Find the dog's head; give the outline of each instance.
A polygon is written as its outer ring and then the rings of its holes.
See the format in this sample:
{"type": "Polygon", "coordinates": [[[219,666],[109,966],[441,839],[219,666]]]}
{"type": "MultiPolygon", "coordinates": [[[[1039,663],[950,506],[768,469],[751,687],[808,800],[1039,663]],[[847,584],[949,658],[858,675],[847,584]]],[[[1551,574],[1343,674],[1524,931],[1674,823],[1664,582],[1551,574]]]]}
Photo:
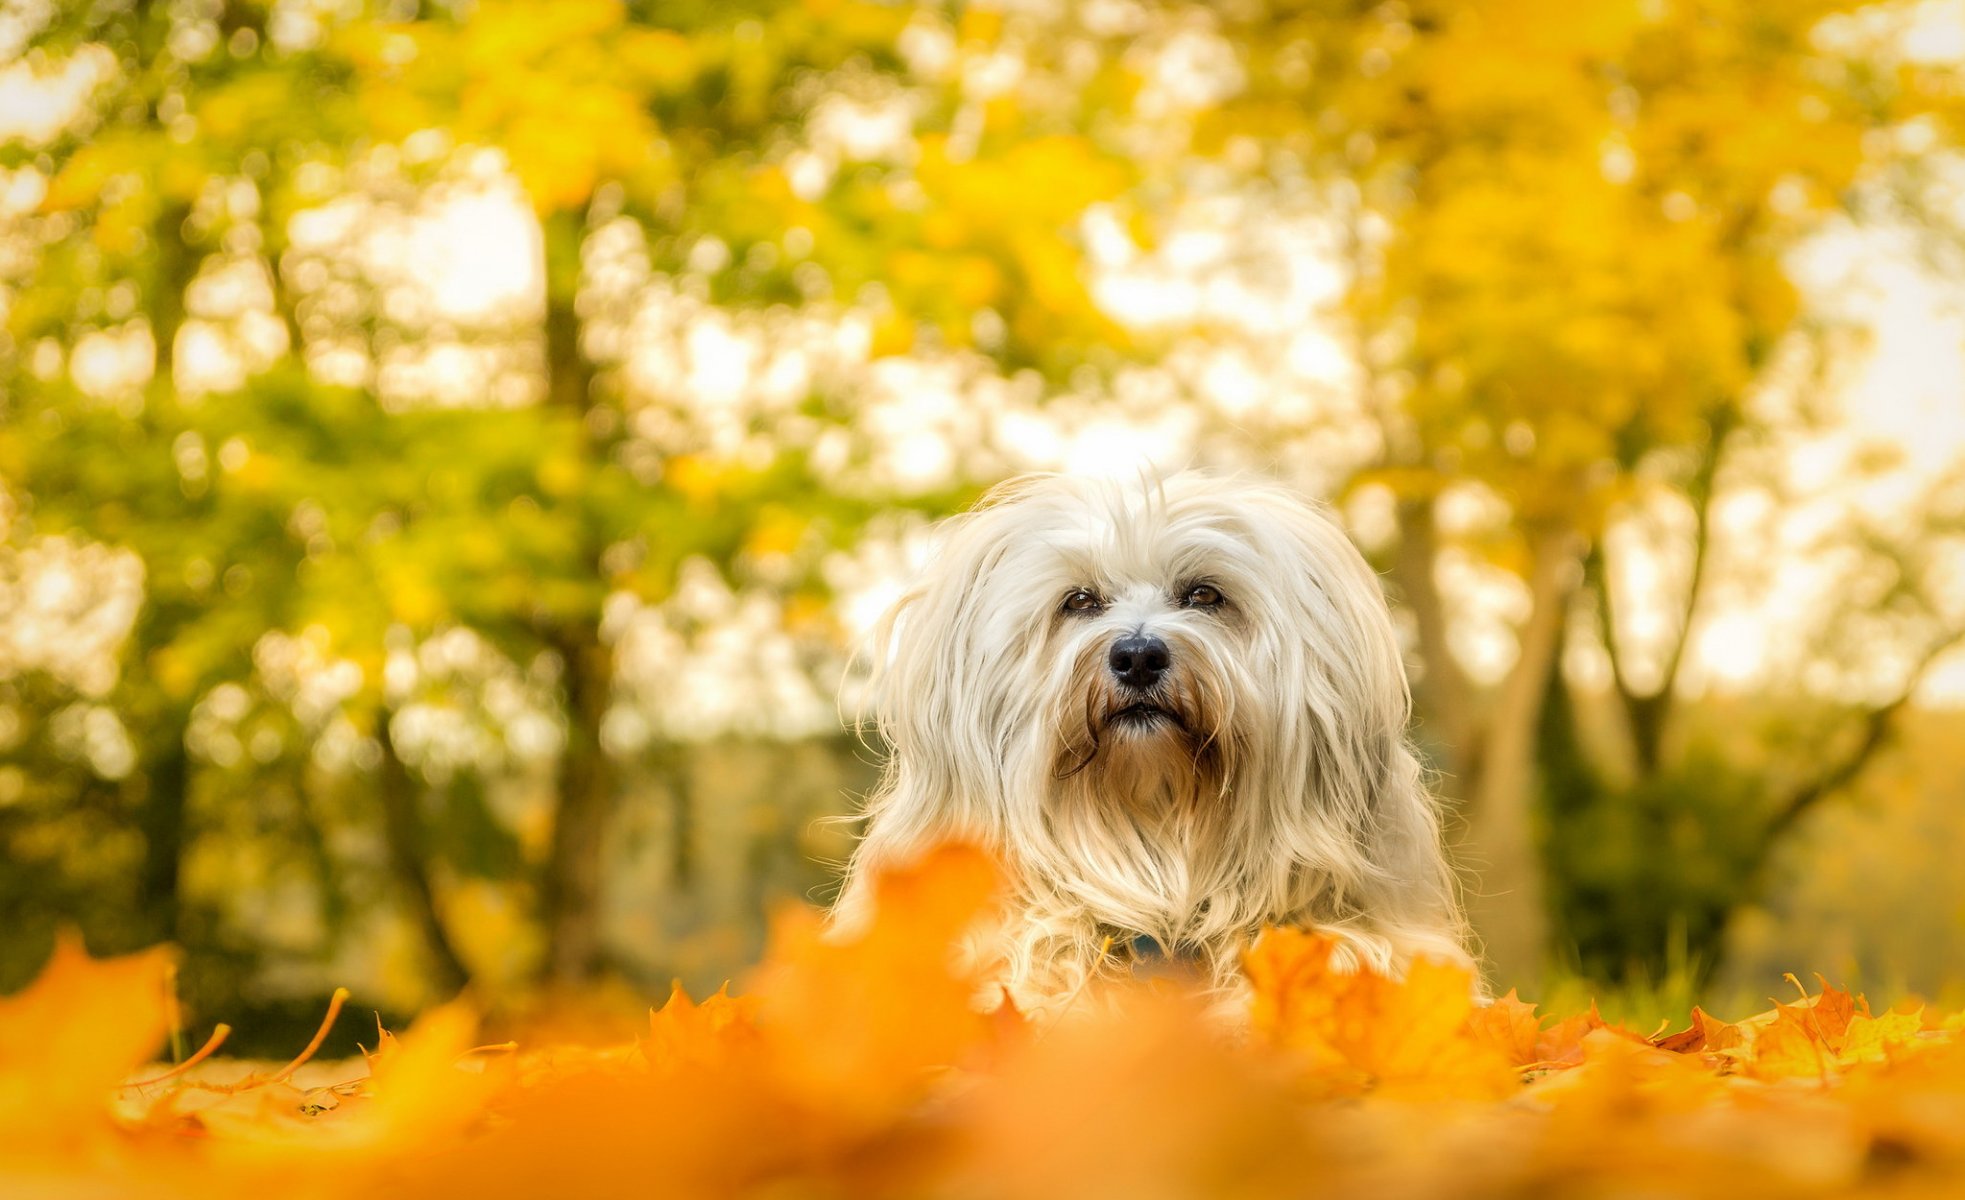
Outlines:
{"type": "Polygon", "coordinates": [[[1421,768],[1404,739],[1410,701],[1392,620],[1374,574],[1337,525],[1318,508],[1273,483],[1189,473],[1125,484],[1046,476],[1010,481],[946,527],[931,564],[880,625],[869,648],[875,721],[891,753],[886,776],[867,802],[868,824],[834,919],[847,928],[866,912],[866,864],[903,858],[951,837],[977,841],[998,852],[1010,869],[1014,913],[999,943],[1007,980],[1042,994],[1067,995],[1104,961],[1112,936],[1147,934],[1165,945],[1200,949],[1218,980],[1232,977],[1239,945],[1265,923],[1310,923],[1340,931],[1372,962],[1388,967],[1415,952],[1463,954],[1455,889],[1421,768]]]}
{"type": "Polygon", "coordinates": [[[1374,772],[1386,770],[1402,740],[1408,705],[1404,674],[1388,611],[1374,575],[1340,529],[1322,511],[1275,484],[1191,472],[1125,484],[1052,476],[1017,479],[994,490],[976,510],[952,521],[929,569],[890,615],[873,654],[880,730],[953,830],[1033,827],[1073,800],[1201,808],[1279,830],[1288,814],[1266,810],[1315,798],[1339,826],[1365,820],[1374,772]]]}

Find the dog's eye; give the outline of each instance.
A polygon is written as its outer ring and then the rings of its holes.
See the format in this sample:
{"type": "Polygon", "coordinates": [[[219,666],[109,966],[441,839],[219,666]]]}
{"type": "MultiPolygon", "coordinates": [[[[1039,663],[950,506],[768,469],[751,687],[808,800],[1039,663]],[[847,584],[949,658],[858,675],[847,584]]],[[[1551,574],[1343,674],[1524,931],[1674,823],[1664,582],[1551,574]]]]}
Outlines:
{"type": "Polygon", "coordinates": [[[1067,595],[1062,606],[1064,611],[1078,613],[1088,613],[1097,611],[1103,607],[1103,602],[1097,594],[1089,589],[1077,589],[1067,595]]]}
{"type": "Polygon", "coordinates": [[[1183,606],[1194,608],[1212,608],[1222,603],[1224,598],[1218,589],[1209,584],[1199,584],[1190,588],[1182,599],[1183,606]]]}

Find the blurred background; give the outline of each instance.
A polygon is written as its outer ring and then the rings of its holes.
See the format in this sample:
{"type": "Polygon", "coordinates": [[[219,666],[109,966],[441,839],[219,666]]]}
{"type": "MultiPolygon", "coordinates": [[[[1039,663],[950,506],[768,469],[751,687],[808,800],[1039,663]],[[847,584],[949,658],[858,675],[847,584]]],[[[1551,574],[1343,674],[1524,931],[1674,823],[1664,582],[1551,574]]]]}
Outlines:
{"type": "Polygon", "coordinates": [[[392,1019],[466,987],[513,1010],[556,995],[713,987],[753,959],[774,905],[824,898],[875,756],[843,732],[835,697],[852,643],[923,551],[929,524],[1015,471],[1203,464],[1267,472],[1331,502],[1383,575],[1408,641],[1420,721],[1497,980],[1533,995],[1761,1007],[1785,970],[1958,1002],[1965,964],[1965,266],[1965,5],[1734,0],[754,2],[743,0],[0,0],[0,992],[29,979],[64,924],[101,952],[176,941],[191,1022],[231,1021],[239,1051],[291,1051],[338,983],[392,1019]]]}

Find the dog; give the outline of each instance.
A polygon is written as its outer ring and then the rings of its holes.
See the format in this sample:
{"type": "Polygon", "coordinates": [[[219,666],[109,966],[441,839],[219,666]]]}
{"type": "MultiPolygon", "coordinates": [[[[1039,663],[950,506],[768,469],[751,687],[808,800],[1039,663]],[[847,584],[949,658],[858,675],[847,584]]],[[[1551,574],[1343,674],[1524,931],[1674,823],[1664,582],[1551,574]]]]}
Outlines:
{"type": "Polygon", "coordinates": [[[971,841],[998,856],[1007,877],[999,919],[971,948],[992,988],[1029,1014],[1065,1007],[1097,976],[1122,974],[1146,959],[1177,959],[1220,988],[1234,988],[1242,950],[1268,925],[1310,927],[1335,935],[1350,963],[1396,974],[1418,954],[1472,963],[1454,874],[1443,848],[1439,812],[1406,736],[1411,697],[1391,614],[1372,569],[1326,511],[1271,482],[1192,471],[1119,483],[1058,475],[1023,476],[996,487],[971,511],[946,521],[930,564],[877,625],[862,654],[869,676],[868,716],[888,756],[831,920],[844,931],[867,921],[873,874],[946,841],[971,841]]]}

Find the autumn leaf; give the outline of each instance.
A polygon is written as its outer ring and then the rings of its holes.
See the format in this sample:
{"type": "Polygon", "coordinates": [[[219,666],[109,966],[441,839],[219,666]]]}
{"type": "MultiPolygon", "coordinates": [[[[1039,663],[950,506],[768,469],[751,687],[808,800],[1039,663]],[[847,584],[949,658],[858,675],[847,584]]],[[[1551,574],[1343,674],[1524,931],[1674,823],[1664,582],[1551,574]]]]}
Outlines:
{"type": "Polygon", "coordinates": [[[1591,1044],[1602,1045],[1615,1041],[1650,1047],[1649,1039],[1625,1027],[1605,1021],[1594,1000],[1585,1012],[1558,1020],[1543,1032],[1537,1047],[1545,1064],[1555,1066],[1574,1066],[1587,1061],[1591,1044]]]}
{"type": "Polygon", "coordinates": [[[1861,1012],[1852,1018],[1842,1044],[1839,1057],[1844,1064],[1891,1061],[1926,1042],[1922,1027],[1923,1015],[1921,1009],[1911,1012],[1888,1011],[1878,1018],[1861,1012]]]}
{"type": "Polygon", "coordinates": [[[1779,1005],[1774,1020],[1756,1030],[1747,1067],[1749,1073],[1760,1079],[1807,1077],[1826,1078],[1835,1060],[1835,1053],[1808,1020],[1805,1011],[1794,1006],[1779,1005]]]}
{"type": "Polygon", "coordinates": [[[691,1000],[678,982],[672,986],[670,998],[660,1009],[650,1011],[650,1035],[639,1046],[645,1059],[654,1070],[673,1070],[684,1064],[699,1066],[712,1065],[728,1060],[732,1054],[757,1043],[756,997],[730,997],[728,983],[699,1005],[691,1000]]]}
{"type": "Polygon", "coordinates": [[[1661,1049],[1676,1053],[1694,1053],[1719,1054],[1737,1050],[1747,1045],[1748,1039],[1736,1026],[1716,1019],[1696,1006],[1691,1010],[1691,1024],[1686,1030],[1654,1039],[1652,1043],[1661,1049]]]}
{"type": "Polygon", "coordinates": [[[1470,1013],[1467,1023],[1469,1035],[1475,1040],[1489,1046],[1515,1066],[1526,1067],[1542,1061],[1537,1045],[1542,1023],[1535,1011],[1536,1006],[1520,1000],[1515,989],[1511,989],[1505,995],[1470,1013]]]}
{"type": "Polygon", "coordinates": [[[1290,1141],[1290,1080],[1255,1046],[1247,1057],[1231,1050],[1196,998],[1158,989],[1136,989],[1117,997],[1096,1019],[1067,1021],[1026,1046],[967,1100],[958,1171],[987,1182],[992,1195],[1040,1200],[1062,1196],[1211,1196],[1284,1195],[1317,1172],[1300,1154],[1275,1154],[1273,1147],[1290,1141]]]}
{"type": "Polygon", "coordinates": [[[1264,933],[1244,960],[1255,995],[1253,1017],[1258,1034],[1301,1055],[1312,1078],[1339,1094],[1373,1091],[1412,1097],[1500,1097],[1519,1083],[1506,1052],[1468,1024],[1474,1009],[1472,976],[1462,967],[1424,958],[1414,961],[1403,980],[1389,979],[1363,968],[1348,969],[1338,961],[1339,943],[1328,935],[1276,928],[1264,933]]]}
{"type": "Polygon", "coordinates": [[[0,1143],[20,1150],[47,1149],[49,1142],[82,1137],[107,1128],[109,1101],[116,1086],[160,1049],[167,1029],[167,971],[172,957],[161,949],[110,959],[91,959],[75,933],[58,934],[53,953],[36,981],[17,995],[0,999],[0,1143]]]}
{"type": "Polygon", "coordinates": [[[533,1041],[481,1047],[477,1014],[458,1004],[431,1010],[399,1037],[378,1027],[373,1052],[299,1085],[292,1066],[204,1062],[188,1072],[145,1071],[143,1088],[117,1088],[163,1035],[163,955],[95,962],[66,940],[34,986],[0,1003],[0,1193],[329,1200],[345,1197],[724,1196],[1237,1196],[1478,1194],[1833,1195],[1888,1181],[1901,1194],[1950,1195],[1965,1176],[1965,1021],[1917,1009],[1873,1014],[1865,998],[1831,988],[1733,1023],[1694,1008],[1687,1029],[1648,1040],[1607,1023],[1596,1009],[1546,1019],[1515,993],[1478,1005],[1464,968],[1420,959],[1400,978],[1353,967],[1340,942],[1312,931],[1271,929],[1247,952],[1248,1025],[1223,1020],[1220,996],[1166,979],[1113,986],[1104,1002],[1034,1028],[1008,1004],[984,1015],[962,945],[988,915],[999,877],[986,855],[953,846],[877,879],[870,923],[851,936],[833,933],[808,909],[781,914],[765,959],[742,992],[724,988],[698,1002],[677,986],[630,1045],[598,1044],[562,1027],[533,1041]]]}
{"type": "Polygon", "coordinates": [[[966,1050],[985,1041],[986,1021],[973,1004],[979,983],[957,964],[957,942],[983,915],[999,881],[991,859],[972,847],[952,846],[934,850],[911,866],[887,872],[876,882],[872,921],[864,931],[850,937],[830,936],[818,916],[804,909],[785,913],[774,927],[769,955],[753,983],[760,997],[755,1014],[757,1029],[773,1050],[779,1083],[804,1100],[873,1121],[921,1094],[922,1071],[959,1064],[966,1050]]]}

